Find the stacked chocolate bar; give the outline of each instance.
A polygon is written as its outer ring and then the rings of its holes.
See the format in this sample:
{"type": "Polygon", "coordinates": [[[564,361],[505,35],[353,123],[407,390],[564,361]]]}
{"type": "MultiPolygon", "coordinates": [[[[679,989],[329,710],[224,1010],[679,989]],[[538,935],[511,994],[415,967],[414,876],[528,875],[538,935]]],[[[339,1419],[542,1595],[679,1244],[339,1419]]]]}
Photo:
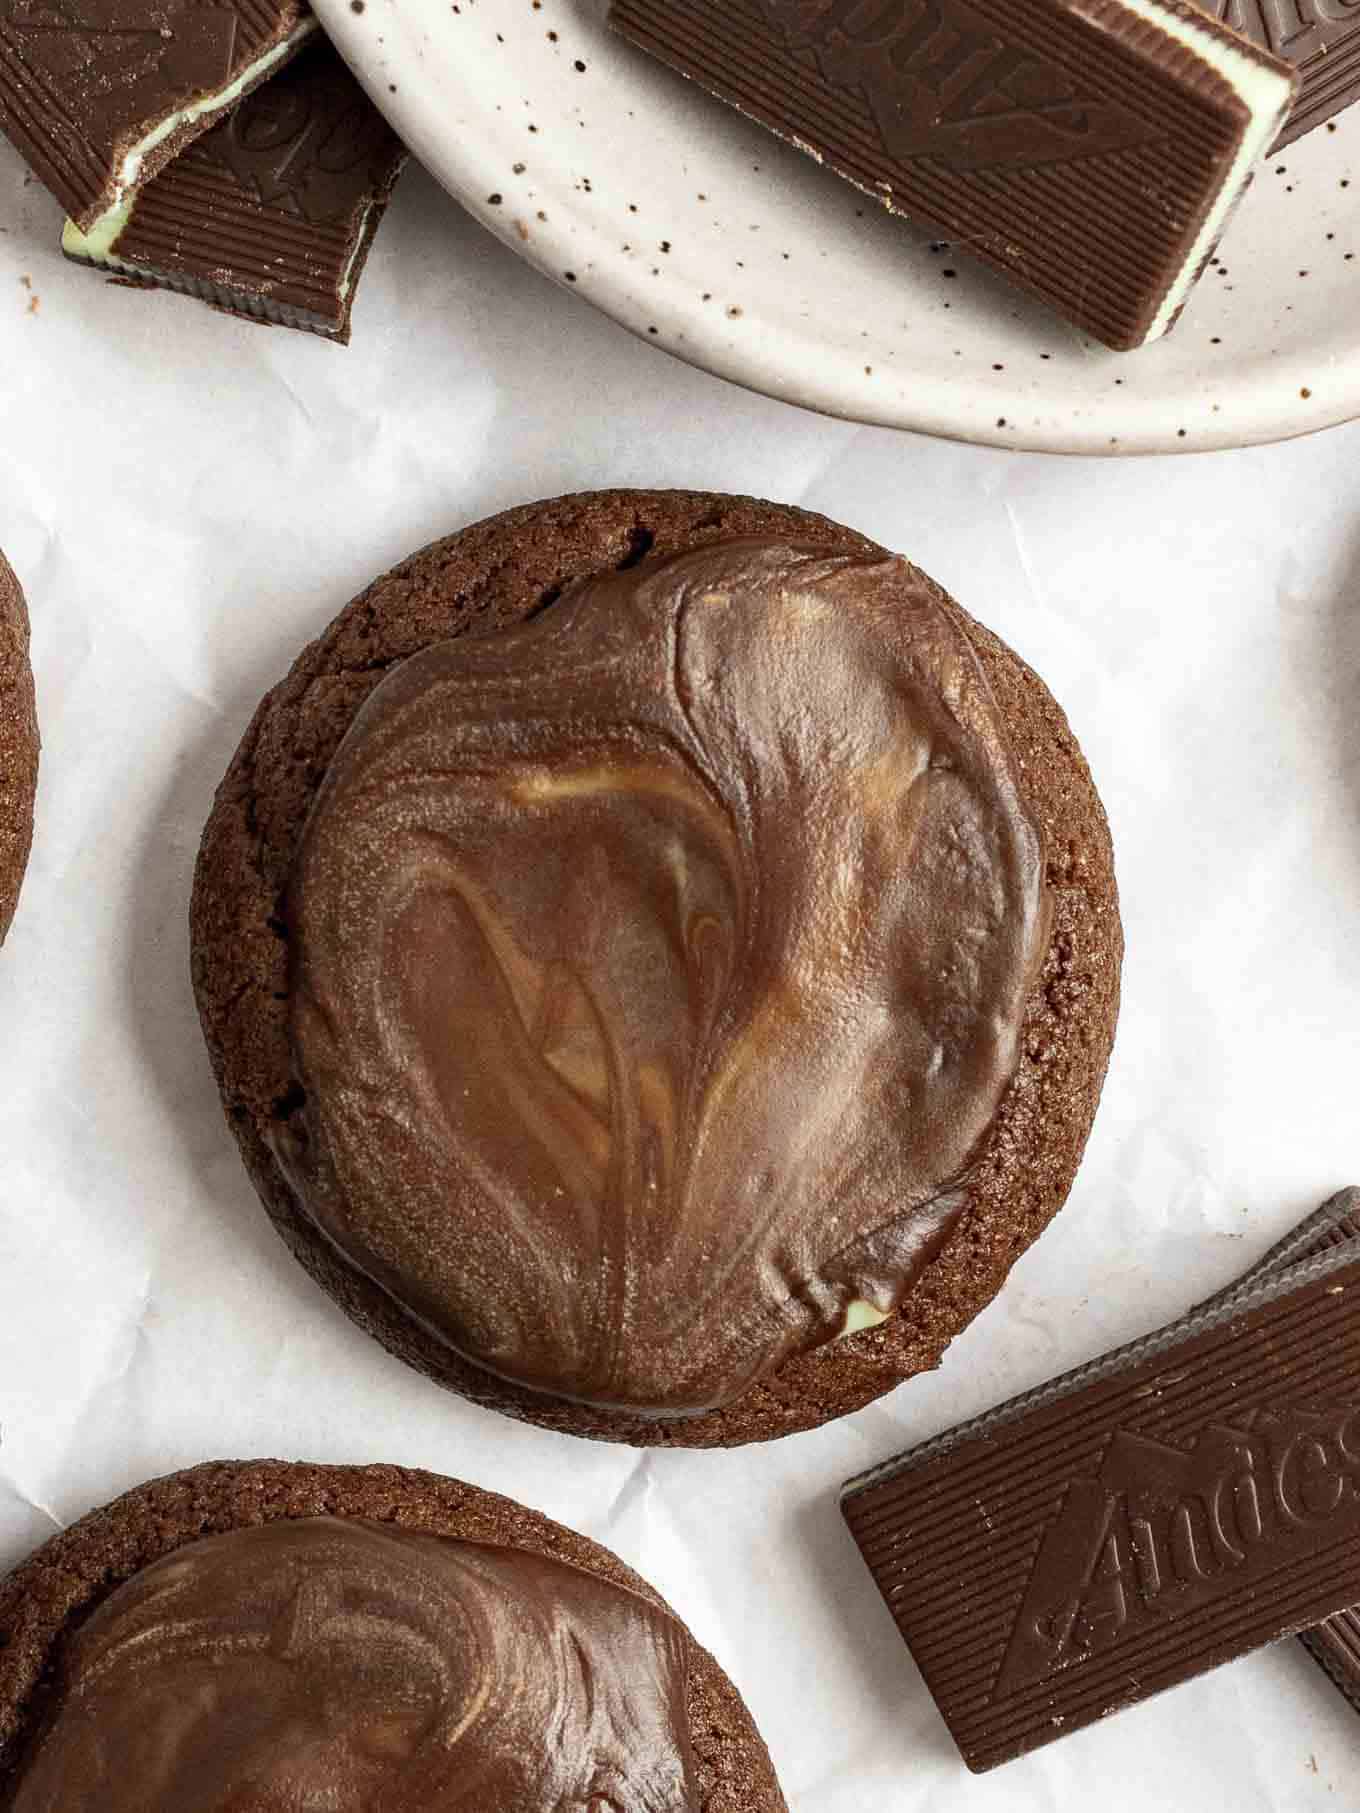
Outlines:
{"type": "Polygon", "coordinates": [[[808,153],[891,209],[927,225],[1026,287],[1104,344],[1126,350],[1159,338],[1175,324],[1263,154],[1325,121],[1360,94],[1360,4],[1353,0],[990,0],[611,0],[610,23],[633,42],[808,153]]]}
{"type": "Polygon", "coordinates": [[[348,342],[354,289],[406,153],[326,40],[302,0],[0,0],[0,126],[68,212],[62,248],[72,258],[135,284],[172,289],[238,314],[348,342]]]}
{"type": "Polygon", "coordinates": [[[1268,1643],[1295,1634],[1347,1698],[1360,1705],[1360,1188],[1329,1201],[1238,1282],[1181,1320],[939,1436],[848,1483],[842,1505],[850,1530],[969,1767],[982,1772],[1268,1643]]]}

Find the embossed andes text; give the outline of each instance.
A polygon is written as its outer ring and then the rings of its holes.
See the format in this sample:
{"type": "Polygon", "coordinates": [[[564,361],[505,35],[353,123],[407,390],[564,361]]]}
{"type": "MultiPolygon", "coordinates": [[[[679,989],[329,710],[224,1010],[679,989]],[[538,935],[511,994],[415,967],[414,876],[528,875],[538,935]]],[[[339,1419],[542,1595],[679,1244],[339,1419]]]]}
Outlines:
{"type": "Polygon", "coordinates": [[[1195,0],[1216,18],[1296,69],[1302,82],[1299,97],[1277,142],[1277,149],[1294,142],[1360,98],[1360,0],[1195,0]]]}
{"type": "Polygon", "coordinates": [[[817,0],[790,8],[778,0],[760,0],[761,9],[772,26],[784,28],[791,43],[811,49],[827,82],[846,92],[859,91],[868,102],[885,151],[903,161],[923,156],[959,170],[1017,168],[1114,153],[1156,138],[1157,126],[1052,57],[1044,47],[1004,37],[966,0],[933,0],[912,6],[893,0],[867,6],[863,0],[817,0]]]}
{"type": "Polygon", "coordinates": [[[318,28],[305,0],[225,0],[205,5],[196,0],[0,0],[0,128],[82,231],[95,234],[115,222],[129,197],[293,54],[318,28]]]}
{"type": "Polygon", "coordinates": [[[1173,326],[1261,156],[1280,130],[1296,86],[1289,66],[1214,19],[1167,0],[613,0],[609,20],[621,33],[805,151],[890,208],[930,226],[1031,290],[1096,338],[1123,350],[1157,338],[1173,326]]]}
{"type": "Polygon", "coordinates": [[[1313,1654],[1344,1644],[1360,1591],[1360,1262],[1352,1239],[1360,1197],[1349,1191],[1305,1224],[1302,1252],[1287,1242],[1253,1277],[1178,1323],[1021,1397],[850,1483],[843,1502],[850,1529],[970,1768],[987,1769],[1281,1636],[1305,1632],[1313,1654]]]}
{"type": "MultiPolygon", "coordinates": [[[[1202,1307],[1207,1308],[1265,1277],[1279,1273],[1291,1265],[1360,1239],[1360,1187],[1342,1191],[1273,1248],[1239,1282],[1202,1307]]],[[[1302,1632],[1299,1640],[1344,1697],[1360,1711],[1360,1606],[1352,1606],[1302,1632]]]]}
{"type": "Polygon", "coordinates": [[[316,226],[344,219],[386,176],[394,157],[403,156],[392,132],[334,51],[318,46],[261,89],[222,123],[207,145],[264,207],[292,214],[316,226]]]}
{"type": "Polygon", "coordinates": [[[1161,1621],[1233,1599],[1248,1585],[1287,1565],[1310,1537],[1340,1538],[1360,1526],[1360,1406],[1313,1403],[1252,1408],[1229,1421],[1212,1421],[1195,1433],[1190,1450],[1116,1429],[1099,1471],[1068,1481],[1062,1511],[1047,1530],[1033,1567],[996,1686],[1006,1695],[1127,1642],[1161,1621]]]}

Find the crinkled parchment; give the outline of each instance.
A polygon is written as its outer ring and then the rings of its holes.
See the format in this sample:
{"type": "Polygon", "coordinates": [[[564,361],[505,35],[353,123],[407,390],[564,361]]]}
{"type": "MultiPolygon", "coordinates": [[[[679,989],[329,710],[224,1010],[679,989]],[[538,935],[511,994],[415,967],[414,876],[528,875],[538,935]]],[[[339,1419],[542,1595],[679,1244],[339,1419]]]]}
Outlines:
{"type": "Polygon", "coordinates": [[[0,144],[0,541],[28,588],[45,747],[34,860],[0,974],[0,1566],[133,1482],[213,1455],[424,1464],[515,1495],[611,1544],[669,1595],[738,1681],[767,1737],[795,1813],[1194,1809],[1340,1809],[1354,1796],[1360,1723],[1296,1645],[1257,1655],[986,1779],[967,1776],[839,1521],[834,1488],[874,1460],[1177,1313],[1224,1282],[1360,1166],[1360,430],[1254,453],[1123,465],[1006,456],[820,420],[726,386],[648,349],[517,263],[413,172],[400,192],[359,297],[352,350],[227,320],[181,300],[112,287],[58,259],[59,212],[0,144]],[[910,553],[1046,676],[1081,736],[1114,821],[1129,946],[1122,1032],[1089,1156],[1068,1208],[936,1374],[833,1428],[760,1450],[639,1456],[514,1425],[448,1397],[368,1344],[295,1265],[264,1222],[222,1122],[189,995],[185,920],[191,864],[213,789],[256,701],[306,640],[370,577],[428,538],[523,498],[609,483],[750,490],[831,513],[910,553]]]}

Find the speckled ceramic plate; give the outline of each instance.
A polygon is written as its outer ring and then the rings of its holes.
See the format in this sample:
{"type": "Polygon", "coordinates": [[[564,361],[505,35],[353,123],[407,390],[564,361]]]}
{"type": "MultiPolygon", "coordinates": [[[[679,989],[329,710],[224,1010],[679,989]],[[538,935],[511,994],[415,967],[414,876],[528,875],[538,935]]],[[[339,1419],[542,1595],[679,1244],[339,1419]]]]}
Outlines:
{"type": "Polygon", "coordinates": [[[840,416],[1009,446],[1072,452],[1147,452],[1228,446],[1286,438],[1360,415],[1360,106],[1290,149],[1263,169],[1175,334],[1136,354],[1108,354],[961,257],[940,249],[827,173],[608,33],[598,0],[313,0],[324,23],[394,126],[446,187],[508,245],[640,336],[710,371],[773,395],[840,416]]]}

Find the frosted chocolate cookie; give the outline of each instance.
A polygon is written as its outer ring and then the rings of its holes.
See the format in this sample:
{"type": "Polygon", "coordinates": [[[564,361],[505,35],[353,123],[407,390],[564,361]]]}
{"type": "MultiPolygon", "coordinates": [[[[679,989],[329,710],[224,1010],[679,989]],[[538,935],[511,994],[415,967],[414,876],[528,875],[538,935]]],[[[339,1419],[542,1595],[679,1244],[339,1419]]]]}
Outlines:
{"type": "Polygon", "coordinates": [[[660,1597],[606,1549],[510,1500],[437,1475],[385,1466],[350,1468],[262,1461],[208,1464],[137,1488],[46,1544],[0,1586],[0,1801],[12,1813],[115,1813],[154,1805],[158,1813],[282,1812],[315,1805],[337,1813],[409,1813],[474,1805],[480,1813],[553,1813],[561,1807],[628,1808],[630,1813],[784,1813],[768,1754],[735,1688],[660,1597]]]}
{"type": "Polygon", "coordinates": [[[1096,1106],[1116,1020],[1121,939],[1107,825],[1063,714],[1026,666],[910,565],[827,520],[753,500],[697,494],[601,493],[525,507],[434,545],[370,588],[311,646],[259,709],[219,792],[199,858],[191,932],[198,1003],[229,1119],[264,1203],[299,1258],[352,1315],[402,1357],[476,1401],[570,1432],[643,1444],[723,1445],[778,1436],[845,1414],[935,1362],[1066,1198],[1096,1106]]]}
{"type": "Polygon", "coordinates": [[[24,596],[12,571],[0,553],[0,943],[5,938],[13,918],[30,850],[40,744],[32,673],[29,662],[29,625],[24,596]]]}

